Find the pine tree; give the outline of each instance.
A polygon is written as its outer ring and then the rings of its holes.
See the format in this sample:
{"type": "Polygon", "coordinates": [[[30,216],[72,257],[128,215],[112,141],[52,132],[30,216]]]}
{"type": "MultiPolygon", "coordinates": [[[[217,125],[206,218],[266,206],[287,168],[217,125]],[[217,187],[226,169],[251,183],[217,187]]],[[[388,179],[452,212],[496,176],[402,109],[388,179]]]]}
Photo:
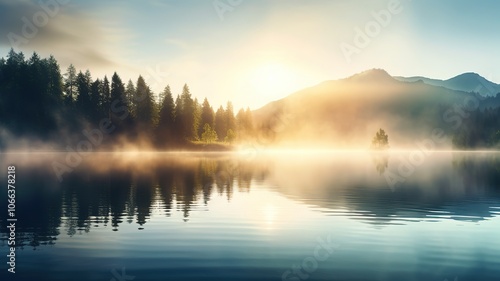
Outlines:
{"type": "Polygon", "coordinates": [[[246,135],[247,138],[252,138],[250,137],[254,136],[254,130],[253,117],[252,112],[251,112],[249,107],[248,106],[245,112],[245,121],[244,128],[246,135]]]}
{"type": "MultiPolygon", "coordinates": [[[[225,112],[226,124],[227,128],[225,129],[228,131],[231,130],[234,135],[237,130],[236,123],[236,119],[234,115],[234,113],[233,106],[231,102],[228,102],[226,108],[225,112]]],[[[228,134],[226,131],[226,137],[228,134]]]]}
{"type": "Polygon", "coordinates": [[[175,138],[178,142],[182,142],[185,140],[184,121],[183,116],[184,116],[182,100],[179,94],[177,97],[175,103],[175,115],[174,126],[175,138]]]}
{"type": "Polygon", "coordinates": [[[175,132],[174,130],[175,114],[175,107],[171,90],[168,84],[162,93],[163,101],[162,99],[161,107],[159,115],[159,123],[157,129],[157,133],[159,140],[160,145],[167,143],[169,141],[173,141],[175,132]]]}
{"type": "Polygon", "coordinates": [[[193,140],[199,140],[201,136],[201,135],[199,132],[199,131],[202,126],[200,123],[201,123],[201,106],[198,101],[196,97],[194,100],[193,125],[193,129],[192,127],[193,133],[193,140]]]}
{"type": "Polygon", "coordinates": [[[105,114],[105,116],[109,118],[110,116],[111,109],[110,108],[111,104],[110,89],[110,84],[108,79],[106,75],[101,84],[101,99],[103,110],[105,114]]]}
{"type": "Polygon", "coordinates": [[[101,84],[101,80],[97,79],[91,84],[90,91],[90,99],[92,106],[92,118],[94,123],[105,116],[101,99],[101,95],[100,91],[102,87],[101,84]]]}
{"type": "Polygon", "coordinates": [[[7,129],[9,129],[13,132],[19,132],[23,130],[21,127],[23,125],[24,111],[25,107],[23,107],[24,99],[23,87],[26,83],[22,83],[23,76],[26,76],[26,72],[27,66],[24,60],[23,52],[17,53],[11,48],[4,65],[3,77],[4,83],[0,85],[3,89],[2,98],[4,106],[2,113],[11,121],[5,123],[7,129]]]}
{"type": "Polygon", "coordinates": [[[76,69],[73,64],[70,64],[64,76],[64,85],[65,103],[69,105],[73,103],[76,99],[78,94],[77,87],[77,76],[76,69]]]}
{"type": "Polygon", "coordinates": [[[127,99],[124,85],[119,75],[115,72],[112,77],[111,88],[110,92],[111,100],[112,122],[118,126],[120,131],[123,131],[125,128],[126,120],[130,114],[130,110],[127,103],[127,99]]]}
{"type": "Polygon", "coordinates": [[[191,96],[189,89],[186,83],[183,88],[183,91],[181,95],[182,107],[182,117],[184,124],[183,132],[185,133],[184,137],[189,140],[196,140],[197,131],[195,129],[195,122],[196,106],[194,101],[191,96]]]}
{"type": "Polygon", "coordinates": [[[224,110],[222,106],[220,106],[215,115],[215,130],[218,136],[219,141],[223,141],[226,136],[227,132],[227,124],[226,115],[224,110]]]}
{"type": "Polygon", "coordinates": [[[113,102],[116,100],[118,100],[123,103],[126,101],[125,90],[124,86],[121,79],[115,71],[112,77],[110,93],[111,97],[111,101],[113,102]]]}
{"type": "MultiPolygon", "coordinates": [[[[201,112],[200,128],[204,129],[205,124],[207,124],[213,129],[215,129],[214,122],[215,124],[215,114],[213,109],[210,105],[207,98],[205,98],[202,105],[201,112]]],[[[200,136],[202,133],[204,132],[200,132],[200,136]]]]}
{"type": "Polygon", "coordinates": [[[132,81],[132,80],[129,79],[125,91],[127,103],[127,105],[130,111],[132,117],[135,118],[135,87],[132,81]]]}
{"type": "Polygon", "coordinates": [[[51,127],[51,118],[45,109],[50,106],[48,91],[49,80],[48,77],[48,65],[46,64],[46,60],[41,59],[35,51],[28,61],[23,84],[21,87],[21,96],[24,100],[29,102],[24,104],[20,112],[22,116],[21,120],[26,129],[30,128],[30,130],[35,131],[40,134],[44,134],[43,131],[51,127]]]}
{"type": "Polygon", "coordinates": [[[139,76],[137,83],[136,91],[137,105],[136,112],[137,116],[136,119],[140,126],[146,131],[151,131],[153,127],[154,123],[154,104],[152,92],[145,82],[143,77],[139,76]]]}
{"type": "Polygon", "coordinates": [[[77,83],[78,95],[76,101],[76,106],[80,113],[89,121],[92,109],[90,94],[91,82],[90,72],[88,71],[84,74],[80,71],[77,76],[77,83]]]}
{"type": "Polygon", "coordinates": [[[244,135],[246,135],[245,124],[245,111],[242,109],[240,109],[236,115],[237,133],[240,139],[243,138],[244,135]]]}
{"type": "Polygon", "coordinates": [[[52,100],[56,105],[60,106],[62,104],[58,103],[63,99],[63,82],[59,66],[55,58],[51,55],[47,62],[49,70],[48,73],[49,79],[48,92],[52,100]]]}

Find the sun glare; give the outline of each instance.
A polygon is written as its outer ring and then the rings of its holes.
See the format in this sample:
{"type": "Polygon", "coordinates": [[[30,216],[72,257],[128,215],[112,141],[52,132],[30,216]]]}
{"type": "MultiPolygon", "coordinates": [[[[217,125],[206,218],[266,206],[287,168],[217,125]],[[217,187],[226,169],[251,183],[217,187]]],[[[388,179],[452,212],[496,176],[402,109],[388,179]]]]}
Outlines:
{"type": "Polygon", "coordinates": [[[275,221],[277,213],[276,207],[274,205],[268,204],[267,204],[263,210],[264,214],[264,219],[265,223],[269,226],[273,225],[275,221]]]}
{"type": "Polygon", "coordinates": [[[275,62],[268,62],[270,63],[265,63],[257,67],[252,71],[251,80],[251,86],[253,87],[255,94],[268,100],[282,97],[291,93],[297,89],[297,83],[299,76],[292,68],[281,63],[275,62]]]}

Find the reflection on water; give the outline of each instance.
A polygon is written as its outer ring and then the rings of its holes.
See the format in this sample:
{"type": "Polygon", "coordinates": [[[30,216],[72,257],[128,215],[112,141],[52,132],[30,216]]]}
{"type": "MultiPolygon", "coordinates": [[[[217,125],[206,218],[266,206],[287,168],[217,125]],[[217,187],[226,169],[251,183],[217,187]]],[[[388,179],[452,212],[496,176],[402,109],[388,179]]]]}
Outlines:
{"type": "Polygon", "coordinates": [[[388,155],[384,153],[377,153],[372,155],[372,157],[376,170],[380,173],[378,174],[383,174],[388,167],[389,163],[389,155],[388,155]]]}
{"type": "MultiPolygon", "coordinates": [[[[4,156],[2,162],[17,165],[17,241],[20,278],[44,280],[108,280],[113,277],[110,270],[124,266],[140,280],[200,280],[280,280],[283,272],[310,255],[318,237],[330,233],[342,248],[308,276],[309,280],[440,280],[460,276],[460,280],[488,280],[499,273],[500,243],[492,241],[499,229],[500,199],[500,154],[443,153],[430,156],[399,184],[391,189],[386,180],[385,173],[397,171],[401,154],[364,155],[360,154],[295,155],[265,156],[254,158],[228,154],[95,154],[89,155],[73,172],[64,174],[62,183],[57,180],[50,163],[61,160],[62,155],[4,156]]],[[[1,251],[7,252],[6,212],[0,212],[1,251]]],[[[7,201],[6,192],[2,192],[0,200],[7,201]]]]}

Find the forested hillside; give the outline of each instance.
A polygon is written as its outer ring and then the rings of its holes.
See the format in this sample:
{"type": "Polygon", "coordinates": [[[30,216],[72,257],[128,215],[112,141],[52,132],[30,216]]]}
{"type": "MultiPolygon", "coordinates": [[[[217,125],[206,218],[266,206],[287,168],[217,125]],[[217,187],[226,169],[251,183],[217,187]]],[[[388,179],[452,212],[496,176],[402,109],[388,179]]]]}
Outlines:
{"type": "Polygon", "coordinates": [[[391,139],[391,147],[408,148],[438,132],[443,135],[442,142],[436,143],[436,147],[452,147],[461,149],[498,147],[500,140],[500,95],[485,97],[478,93],[460,91],[429,85],[422,82],[400,82],[382,70],[370,70],[345,79],[324,82],[316,86],[299,91],[283,99],[272,102],[262,108],[252,112],[249,108],[235,112],[231,102],[214,110],[207,98],[201,102],[192,95],[187,84],[177,95],[167,84],[161,93],[155,95],[142,76],[135,81],[124,82],[116,72],[109,77],[94,78],[89,70],[82,72],[71,65],[63,73],[54,57],[41,58],[35,53],[28,59],[22,54],[11,50],[5,59],[0,59],[0,147],[11,149],[66,150],[84,140],[93,141],[93,150],[128,149],[132,147],[138,149],[190,149],[198,145],[222,146],[226,150],[232,144],[249,142],[262,146],[290,145],[295,146],[316,146],[340,148],[367,148],[374,133],[383,127],[391,139]]]}
{"type": "Polygon", "coordinates": [[[99,143],[100,149],[107,149],[116,145],[135,144],[140,148],[151,146],[162,149],[183,147],[194,142],[209,143],[232,143],[244,136],[252,135],[252,112],[248,109],[236,112],[229,101],[224,109],[221,105],[215,112],[206,97],[202,103],[192,96],[188,85],[184,85],[180,94],[175,95],[167,84],[162,94],[154,94],[141,75],[135,82],[130,80],[125,83],[116,72],[109,77],[93,78],[89,70],[79,71],[71,64],[63,74],[54,57],[42,58],[35,53],[27,59],[23,54],[11,50],[5,59],[0,58],[0,144],[5,147],[17,147],[19,140],[24,140],[23,144],[35,148],[46,148],[61,149],[68,145],[72,145],[92,134],[102,136],[103,140],[99,143]]]}

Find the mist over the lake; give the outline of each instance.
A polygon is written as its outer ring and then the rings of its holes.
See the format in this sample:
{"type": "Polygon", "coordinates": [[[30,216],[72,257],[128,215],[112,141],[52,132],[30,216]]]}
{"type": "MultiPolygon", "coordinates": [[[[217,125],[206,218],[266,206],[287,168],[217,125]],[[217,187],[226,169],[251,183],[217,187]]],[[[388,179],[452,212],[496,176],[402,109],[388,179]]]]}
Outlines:
{"type": "Polygon", "coordinates": [[[136,1],[0,0],[0,183],[0,281],[22,281],[152,281],[163,280],[188,281],[331,281],[335,280],[418,281],[499,280],[500,267],[500,109],[499,2],[383,0],[295,0],[291,1],[241,0],[156,0],[136,1]]]}

